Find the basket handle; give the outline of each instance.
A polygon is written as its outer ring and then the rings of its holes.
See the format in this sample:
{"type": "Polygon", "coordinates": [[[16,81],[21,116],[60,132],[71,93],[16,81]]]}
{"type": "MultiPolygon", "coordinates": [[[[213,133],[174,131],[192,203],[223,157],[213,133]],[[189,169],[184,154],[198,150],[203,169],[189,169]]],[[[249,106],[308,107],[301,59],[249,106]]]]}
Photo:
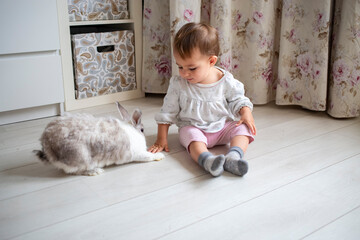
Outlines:
{"type": "Polygon", "coordinates": [[[113,45],[107,45],[103,46],[98,46],[97,49],[98,52],[113,52],[115,50],[115,46],[113,45]]]}

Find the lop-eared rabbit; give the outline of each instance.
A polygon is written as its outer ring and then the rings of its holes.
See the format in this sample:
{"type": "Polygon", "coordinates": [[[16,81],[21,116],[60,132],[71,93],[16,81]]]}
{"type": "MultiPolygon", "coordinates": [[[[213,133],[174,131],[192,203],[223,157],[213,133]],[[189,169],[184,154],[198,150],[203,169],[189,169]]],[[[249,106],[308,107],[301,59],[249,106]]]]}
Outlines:
{"type": "Polygon", "coordinates": [[[34,150],[34,151],[41,161],[51,164],[69,174],[79,174],[92,176],[97,175],[103,172],[103,167],[115,164],[117,165],[132,162],[144,162],[163,159],[164,155],[161,153],[154,154],[147,151],[145,136],[143,134],[143,126],[141,122],[141,111],[136,109],[131,117],[125,108],[116,102],[117,107],[120,114],[120,119],[112,117],[107,117],[97,118],[88,114],[81,114],[65,116],[60,117],[50,122],[45,129],[40,139],[42,146],[42,151],[34,150]]]}

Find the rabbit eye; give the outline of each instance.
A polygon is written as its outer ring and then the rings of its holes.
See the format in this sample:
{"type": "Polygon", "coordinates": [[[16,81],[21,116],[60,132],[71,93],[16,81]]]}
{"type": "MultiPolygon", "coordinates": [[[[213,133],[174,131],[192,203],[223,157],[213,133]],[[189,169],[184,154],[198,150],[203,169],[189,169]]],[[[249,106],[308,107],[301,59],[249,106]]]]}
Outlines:
{"type": "Polygon", "coordinates": [[[141,132],[143,133],[144,132],[144,128],[141,128],[141,132]]]}

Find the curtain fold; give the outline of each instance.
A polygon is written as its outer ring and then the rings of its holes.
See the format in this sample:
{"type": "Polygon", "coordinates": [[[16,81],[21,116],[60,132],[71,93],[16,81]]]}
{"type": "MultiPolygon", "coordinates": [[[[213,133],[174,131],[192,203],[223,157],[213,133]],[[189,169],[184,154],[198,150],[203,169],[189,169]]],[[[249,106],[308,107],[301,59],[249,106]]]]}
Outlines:
{"type": "Polygon", "coordinates": [[[333,31],[333,38],[331,56],[330,73],[328,99],[328,112],[331,116],[339,118],[359,116],[360,114],[360,0],[335,0],[333,31]]]}
{"type": "Polygon", "coordinates": [[[170,15],[170,6],[169,1],[159,0],[151,0],[153,1],[144,0],[143,25],[143,52],[142,75],[142,87],[144,92],[157,93],[165,93],[167,90],[170,78],[172,73],[171,66],[172,57],[171,48],[170,15]]]}
{"type": "Polygon", "coordinates": [[[217,65],[231,72],[235,78],[244,83],[247,95],[254,104],[265,104],[274,100],[279,105],[297,105],[316,111],[327,111],[331,116],[339,118],[355,117],[360,115],[360,0],[319,0],[315,1],[307,0],[262,0],[258,1],[244,0],[184,0],[180,1],[160,0],[144,0],[143,67],[143,91],[150,93],[166,93],[170,77],[179,72],[172,56],[171,47],[172,39],[177,30],[187,22],[207,22],[219,30],[221,51],[217,65]]]}
{"type": "Polygon", "coordinates": [[[276,98],[276,103],[281,105],[296,104],[312,110],[322,111],[326,110],[326,104],[328,73],[329,49],[329,36],[331,8],[331,0],[325,0],[309,1],[295,0],[297,1],[284,1],[282,8],[279,61],[276,98]]]}
{"type": "MultiPolygon", "coordinates": [[[[170,1],[170,9],[171,31],[171,42],[173,42],[173,38],[178,30],[185,24],[188,22],[200,22],[201,20],[201,0],[183,0],[181,1],[170,1]]],[[[176,66],[175,60],[172,56],[172,75],[177,75],[179,74],[177,64],[176,66]]],[[[171,44],[171,48],[172,50],[172,46],[171,44]]]]}

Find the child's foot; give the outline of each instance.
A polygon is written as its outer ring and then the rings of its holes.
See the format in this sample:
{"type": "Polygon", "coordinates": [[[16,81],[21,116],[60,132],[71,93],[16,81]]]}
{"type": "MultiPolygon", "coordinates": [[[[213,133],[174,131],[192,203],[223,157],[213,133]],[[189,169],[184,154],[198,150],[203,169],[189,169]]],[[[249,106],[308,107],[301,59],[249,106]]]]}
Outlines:
{"type": "Polygon", "coordinates": [[[231,173],[239,176],[243,176],[247,173],[248,169],[248,165],[246,161],[242,160],[236,160],[228,159],[225,161],[224,168],[225,170],[231,173]]]}
{"type": "Polygon", "coordinates": [[[219,176],[223,173],[224,169],[225,157],[224,155],[220,155],[216,156],[213,155],[209,152],[204,152],[199,156],[198,161],[199,165],[200,165],[213,176],[215,177],[219,176]]]}
{"type": "Polygon", "coordinates": [[[229,150],[228,154],[225,155],[225,160],[224,169],[229,172],[236,175],[240,176],[244,176],[248,171],[248,163],[244,160],[242,158],[244,153],[243,152],[241,148],[237,147],[233,147],[229,150]]]}

